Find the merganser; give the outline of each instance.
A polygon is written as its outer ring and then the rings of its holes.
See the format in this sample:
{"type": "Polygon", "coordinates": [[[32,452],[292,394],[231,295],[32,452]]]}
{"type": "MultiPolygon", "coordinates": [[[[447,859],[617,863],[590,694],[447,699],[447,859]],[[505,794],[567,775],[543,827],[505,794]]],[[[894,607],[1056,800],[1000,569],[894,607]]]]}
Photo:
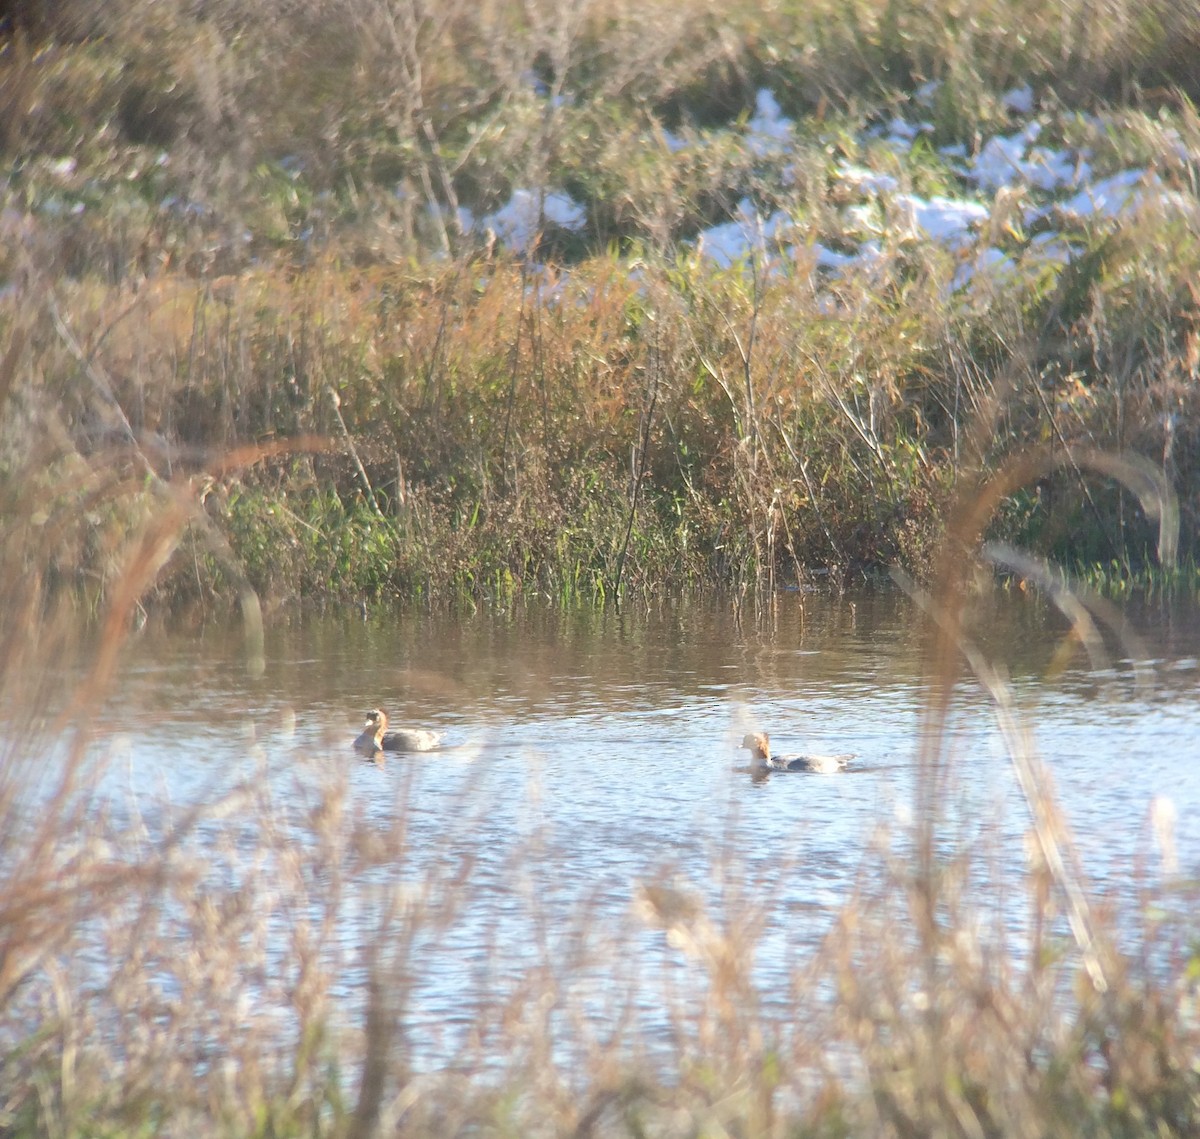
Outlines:
{"type": "Polygon", "coordinates": [[[400,752],[433,750],[440,745],[442,737],[440,733],[422,729],[402,728],[388,731],[388,716],[380,709],[372,709],[366,713],[366,727],[354,742],[355,749],[367,755],[373,755],[379,751],[400,752]]]}
{"type": "Polygon", "coordinates": [[[793,755],[771,756],[769,738],[766,732],[746,734],[740,747],[751,752],[751,772],[788,771],[805,772],[819,774],[833,774],[846,770],[850,760],[856,757],[851,753],[828,755],[793,755]]]}

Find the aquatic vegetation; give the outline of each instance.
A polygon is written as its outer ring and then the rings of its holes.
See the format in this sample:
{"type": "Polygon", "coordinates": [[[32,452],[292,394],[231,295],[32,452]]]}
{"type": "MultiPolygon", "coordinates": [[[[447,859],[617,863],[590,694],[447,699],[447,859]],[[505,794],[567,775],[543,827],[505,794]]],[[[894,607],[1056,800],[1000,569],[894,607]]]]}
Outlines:
{"type": "MultiPolygon", "coordinates": [[[[904,2],[711,12],[707,7],[590,5],[573,22],[557,6],[423,12],[367,2],[335,37],[321,15],[264,8],[259,21],[217,4],[204,15],[127,1],[84,14],[30,15],[0,55],[7,115],[0,325],[10,337],[5,386],[33,431],[8,429],[0,449],[7,471],[29,468],[28,438],[51,439],[56,467],[113,444],[203,505],[203,550],[162,579],[162,595],[221,598],[229,573],[212,566],[213,541],[226,543],[254,586],[273,596],[395,596],[428,603],[502,590],[582,599],[697,584],[730,589],[925,565],[960,468],[1046,441],[1155,455],[1182,493],[1184,549],[1195,545],[1195,299],[1194,169],[1200,129],[1187,99],[1106,100],[1113,83],[1191,83],[1195,21],[1175,5],[1110,2],[1088,26],[1013,0],[936,20],[904,2]],[[996,391],[1005,396],[996,432],[973,438],[966,425],[996,391]],[[266,441],[284,448],[265,461],[224,467],[223,453],[266,441]]],[[[1063,469],[994,521],[1002,535],[1068,562],[1140,566],[1143,534],[1128,531],[1127,496],[1063,469]]],[[[113,569],[98,558],[85,576],[101,591],[113,569]]]]}
{"type": "Polygon", "coordinates": [[[34,7],[0,17],[0,664],[0,1132],[16,1135],[152,1134],[1189,1135],[1199,1130],[1195,882],[1145,870],[1135,952],[1122,947],[1099,890],[1078,871],[1048,777],[1025,746],[1001,670],[968,642],[965,617],[988,581],[1048,593],[1089,651],[1108,595],[1195,593],[1199,498],[1196,13],[1169,0],[1062,5],[1006,0],[971,5],[832,0],[808,5],[364,3],[174,5],[118,0],[34,7]],[[529,970],[518,979],[479,974],[472,1031],[440,1071],[419,1070],[404,1025],[427,944],[447,934],[480,890],[471,811],[416,875],[406,788],[382,821],[349,809],[344,768],[298,752],[284,768],[306,810],[288,810],[257,771],[189,813],[161,803],[126,817],[95,795],[91,739],[130,632],[163,613],[182,623],[240,603],[251,677],[276,608],[299,599],[504,607],[545,599],[565,609],[686,590],[718,589],[740,615],[785,587],[878,574],[900,564],[941,627],[930,662],[918,808],[863,851],[862,885],[786,993],[761,993],[751,967],[775,899],[731,872],[715,904],[683,873],[635,883],[624,922],[539,908],[557,867],[536,832],[503,872],[526,884],[529,970]],[[1018,944],[993,920],[984,845],[956,846],[936,810],[947,765],[944,707],[965,659],[994,700],[1031,822],[1026,873],[997,887],[1027,905],[1029,936],[1018,944]],[[365,948],[356,1000],[345,999],[347,882],[368,882],[376,937],[365,948]],[[1178,559],[1136,475],[1178,500],[1178,559]],[[676,954],[667,977],[644,976],[629,948],[650,937],[676,954]],[[671,1027],[671,1049],[642,1034],[632,1010],[650,1003],[671,1027]]]}
{"type": "MultiPolygon", "coordinates": [[[[351,785],[366,766],[347,755],[354,727],[295,737],[254,711],[260,733],[238,773],[221,764],[200,792],[200,807],[125,780],[119,738],[98,747],[106,696],[119,686],[132,613],[149,580],[135,558],[103,602],[104,638],[87,637],[68,609],[31,607],[29,575],[0,578],[0,709],[0,1124],[11,1135],[504,1135],[1040,1134],[1190,1135],[1200,1123],[1197,884],[1170,854],[1173,820],[1165,806],[1133,874],[1091,884],[1000,667],[962,637],[966,665],[933,651],[917,689],[925,696],[915,805],[886,813],[842,865],[846,890],[822,909],[823,940],[795,938],[778,985],[765,985],[755,965],[780,947],[769,934],[810,921],[779,888],[784,877],[813,871],[774,853],[754,869],[740,864],[737,844],[691,865],[664,851],[659,872],[628,875],[628,897],[614,907],[560,891],[568,835],[541,823],[532,771],[530,804],[497,803],[482,773],[454,792],[450,826],[433,829],[412,768],[393,769],[364,799],[351,785]],[[934,731],[940,695],[959,687],[968,667],[993,697],[1010,761],[1028,795],[1027,850],[973,812],[965,832],[946,821],[967,773],[955,771],[955,730],[934,731]],[[496,952],[470,958],[441,1025],[420,1004],[435,962],[482,941],[496,952]],[[480,841],[496,811],[530,810],[517,840],[500,850],[480,841]],[[480,923],[499,888],[506,892],[503,929],[480,923]],[[119,791],[99,789],[105,764],[117,768],[119,791]],[[516,938],[517,970],[496,942],[516,938]]],[[[947,628],[989,623],[958,531],[951,534],[930,607],[947,628]]],[[[740,652],[769,651],[772,631],[748,629],[740,652]]],[[[1074,651],[1089,637],[1078,619],[1062,637],[1074,651]]],[[[476,760],[525,761],[485,743],[476,760]]],[[[730,835],[746,821],[718,794],[730,835]]],[[[162,535],[170,506],[145,531],[162,535]]]]}

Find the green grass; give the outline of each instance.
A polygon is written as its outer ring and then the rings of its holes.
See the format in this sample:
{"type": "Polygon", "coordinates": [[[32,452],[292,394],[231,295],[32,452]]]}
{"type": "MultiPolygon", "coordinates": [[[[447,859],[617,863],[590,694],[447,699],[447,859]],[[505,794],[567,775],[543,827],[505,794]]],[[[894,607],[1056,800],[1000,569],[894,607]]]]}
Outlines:
{"type": "Polygon", "coordinates": [[[1134,596],[1148,599],[1177,600],[1200,597],[1200,567],[1192,557],[1186,558],[1171,568],[1165,569],[1157,565],[1151,554],[1148,550],[1137,562],[1111,560],[1107,563],[1089,562],[1079,564],[1073,577],[1085,586],[1106,596],[1120,598],[1134,596]]]}
{"type": "MultiPolygon", "coordinates": [[[[686,242],[744,198],[789,213],[805,241],[846,244],[831,172],[841,159],[867,164],[928,195],[953,187],[952,169],[933,146],[905,162],[862,138],[867,124],[911,109],[917,84],[942,81],[927,114],[939,146],[1005,131],[1004,91],[1027,82],[1041,95],[1047,139],[1087,140],[1101,174],[1157,161],[1186,190],[1199,143],[1196,12],[1168,0],[913,2],[542,4],[183,5],[79,2],[37,9],[0,47],[0,575],[0,1061],[0,1131],[6,1135],[368,1136],[377,1126],[408,1135],[848,1136],[1190,1136],[1200,1130],[1194,882],[1144,894],[1143,945],[1175,947],[1169,975],[1117,951],[1100,895],[1091,896],[1099,949],[1086,953],[1056,925],[1071,883],[1037,860],[1005,890],[1026,900],[1039,934],[1026,956],[992,935],[988,905],[965,888],[983,851],[954,851],[940,865],[908,856],[937,846],[932,812],[866,852],[862,888],[799,976],[785,1017],[768,1022],[749,970],[762,914],[732,896],[708,911],[685,880],[642,883],[627,926],[604,930],[567,915],[596,958],[545,957],[522,988],[484,995],[507,1014],[478,1051],[432,1080],[413,1077],[386,1012],[401,1014],[422,936],[440,936],[472,894],[471,866],[448,835],[440,871],[408,893],[381,893],[376,1015],[346,1026],[333,1015],[342,883],[406,867],[405,802],[379,831],[348,810],[342,778],[323,768],[298,840],[254,780],[211,808],[259,837],[255,850],[224,852],[245,883],[233,893],[194,844],[192,818],[152,844],[94,808],[80,775],[93,719],[118,675],[124,638],[149,612],[243,605],[252,642],[275,605],[306,598],[436,605],[595,604],[712,588],[741,610],[784,583],[875,575],[897,564],[930,583],[946,639],[931,656],[924,767],[931,788],[939,770],[938,696],[956,682],[962,624],[983,539],[1005,546],[1015,579],[1054,587],[1051,565],[1070,566],[1079,594],[1195,595],[1200,473],[1195,228],[1162,211],[1072,226],[1069,268],[1023,263],[995,293],[953,294],[954,256],[896,238],[879,264],[818,288],[811,266],[775,252],[723,271],[686,242]],[[694,951],[705,999],[666,1007],[687,1043],[665,1072],[638,1062],[649,1046],[626,1024],[610,1038],[570,1037],[588,1064],[564,1066],[552,1026],[586,1024],[578,1001],[598,966],[613,973],[615,1002],[652,999],[622,971],[626,946],[649,930],[694,951]],[[535,263],[458,230],[456,206],[484,215],[518,187],[566,188],[589,212],[582,234],[548,234],[535,263]],[[785,165],[748,154],[740,133],[764,85],[797,120],[798,147],[785,165]],[[1132,457],[1117,471],[1082,458],[1139,455],[1178,497],[1179,560],[1163,562],[1132,457]],[[35,813],[21,790],[55,747],[67,776],[35,813]],[[105,938],[110,975],[84,986],[74,966],[85,936],[105,938]],[[295,1037],[246,1004],[252,974],[292,1013],[295,1037]],[[289,968],[275,977],[260,956],[266,928],[289,930],[289,968]],[[58,689],[64,660],[87,666],[76,691],[58,689]],[[825,1063],[827,1049],[855,1058],[853,1078],[825,1063]]],[[[994,241],[1018,260],[1037,234],[1005,230],[997,206],[994,241]]],[[[1034,771],[1030,808],[1044,822],[1055,802],[1034,771]]],[[[535,842],[523,868],[554,874],[535,842]]]]}
{"type": "MultiPolygon", "coordinates": [[[[954,190],[953,166],[936,147],[1007,131],[1003,92],[1027,82],[1042,96],[1045,140],[1087,141],[1098,173],[1158,162],[1176,180],[1188,175],[1178,149],[1199,139],[1186,46],[1200,41],[1196,18],[1171,3],[1045,7],[1017,0],[931,9],[901,0],[756,8],[595,3],[573,22],[557,7],[445,5],[413,18],[370,0],[332,34],[321,17],[264,3],[253,21],[223,3],[199,13],[131,0],[99,7],[79,2],[30,23],[0,51],[5,157],[0,333],[6,341],[0,471],[15,496],[32,470],[58,471],[66,495],[93,455],[124,450],[127,477],[95,491],[105,504],[64,525],[68,571],[52,578],[97,600],[119,574],[123,532],[149,492],[185,503],[191,555],[173,557],[155,598],[226,598],[245,581],[268,597],[402,598],[425,604],[506,593],[591,601],[617,593],[769,585],[822,573],[872,574],[898,563],[921,573],[955,487],[1030,446],[1099,447],[1157,457],[1181,497],[1183,551],[1194,557],[1197,535],[1196,280],[1200,245],[1184,219],[1156,211],[1067,229],[1077,252],[1066,269],[1035,261],[1032,234],[1005,227],[997,204],[992,240],[1018,263],[995,293],[953,294],[956,257],[891,234],[881,264],[818,287],[812,267],[780,250],[722,271],[685,243],[745,197],[793,218],[801,241],[841,248],[866,234],[845,231],[832,172],[841,160],[866,164],[926,196],[954,190]],[[566,188],[588,211],[580,234],[548,233],[536,266],[458,230],[455,206],[483,215],[519,187],[566,188]],[[797,150],[784,158],[752,154],[742,136],[759,88],[768,86],[797,120],[797,150]],[[863,130],[893,113],[930,118],[935,134],[902,159],[863,130]],[[913,107],[914,84],[940,80],[930,106],[913,107]]],[[[1134,566],[1147,538],[1125,496],[1068,470],[1000,512],[994,534],[1064,563],[1134,566]]]]}
{"type": "MultiPolygon", "coordinates": [[[[123,822],[94,798],[86,756],[94,717],[113,683],[128,621],[109,622],[105,638],[83,640],[69,614],[23,610],[29,579],[4,578],[0,698],[30,715],[9,720],[0,775],[0,1126],[8,1136],[349,1137],[389,1131],[415,1137],[540,1135],[829,1137],[1079,1135],[1185,1139],[1200,1125],[1200,938],[1195,881],[1161,872],[1148,848],[1133,910],[1079,879],[1049,779],[1015,736],[1007,734],[1013,766],[1031,774],[1029,857],[1020,872],[987,825],[955,835],[927,797],[956,795],[948,736],[923,735],[915,821],[881,825],[861,851],[855,887],[834,911],[824,942],[794,957],[786,989],[764,993],[753,969],[769,924],[793,920],[772,882],[737,865],[737,845],[714,853],[721,889],[695,868],[675,867],[631,883],[631,906],[601,920],[587,899],[569,907],[548,901],[561,866],[556,837],[535,825],[497,869],[515,884],[506,920],[526,935],[529,968],[516,975],[476,968],[459,997],[478,1012],[477,1032],[437,1071],[416,1072],[404,1023],[431,944],[451,945],[496,888],[478,877],[476,814],[494,809],[485,792],[464,798],[460,823],[417,854],[411,846],[412,788],[398,778],[389,808],[367,814],[354,805],[340,740],[278,748],[272,780],[257,771],[192,814],[177,807],[123,822]],[[357,1012],[347,1003],[346,926],[373,931],[362,944],[369,997],[357,1012]],[[669,1027],[670,1045],[643,1027],[631,1009],[652,1010],[669,1027]],[[28,808],[32,774],[46,775],[48,746],[56,756],[36,812],[28,808]],[[1072,934],[1063,917],[1082,892],[1087,938],[1072,934]],[[663,975],[630,952],[649,939],[660,949],[663,975]],[[66,657],[82,665],[78,687],[60,690],[66,657]],[[1001,914],[1027,913],[1025,935],[1014,939],[1001,914]]],[[[931,654],[925,717],[959,670],[940,673],[931,654]]],[[[971,617],[966,593],[939,596],[942,619],[971,617]]],[[[976,655],[979,679],[1005,707],[1004,680],[976,655]]],[[[967,572],[952,540],[947,561],[967,572]]]]}

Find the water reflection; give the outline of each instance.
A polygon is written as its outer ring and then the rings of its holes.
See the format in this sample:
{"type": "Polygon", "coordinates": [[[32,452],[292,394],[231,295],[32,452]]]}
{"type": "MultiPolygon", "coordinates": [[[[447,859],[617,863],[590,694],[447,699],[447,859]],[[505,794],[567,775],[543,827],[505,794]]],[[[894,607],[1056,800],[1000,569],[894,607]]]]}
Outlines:
{"type": "MultiPolygon", "coordinates": [[[[880,826],[901,830],[911,811],[921,699],[923,623],[900,594],[873,591],[848,597],[786,596],[768,629],[747,629],[721,604],[666,605],[641,613],[526,611],[466,616],[376,613],[278,619],[267,630],[265,672],[253,676],[244,668],[239,631],[205,627],[188,636],[151,630],[131,644],[122,684],[105,711],[96,748],[107,756],[106,793],[156,833],[166,812],[217,800],[242,779],[270,801],[274,824],[310,842],[308,820],[331,773],[345,777],[352,807],[385,834],[404,818],[403,854],[350,884],[341,937],[343,997],[355,1001],[378,913],[373,889],[462,873],[471,888],[456,899],[447,884],[445,924],[413,950],[420,965],[411,1018],[433,1056],[488,1019],[488,998],[548,955],[573,954],[603,1006],[615,961],[634,979],[688,974],[668,917],[645,925],[646,890],[675,891],[679,906],[725,905],[732,892],[761,922],[756,972],[764,994],[786,991],[794,964],[813,952],[861,878],[879,871],[872,845],[880,826]],[[857,752],[857,766],[841,776],[754,776],[738,769],[744,732],[767,726],[780,749],[857,752]],[[367,707],[446,733],[439,751],[365,762],[350,749],[367,707]]],[[[1053,774],[1089,878],[1131,903],[1130,865],[1153,865],[1154,821],[1172,807],[1174,855],[1182,875],[1200,874],[1200,784],[1191,767],[1200,737],[1196,668],[1200,632],[1193,613],[1147,607],[1131,615],[1154,653],[1154,686],[1141,692],[1120,658],[1100,676],[1064,654],[1062,621],[1034,599],[998,595],[976,610],[972,636],[1007,670],[1053,774]]],[[[1027,820],[984,694],[964,680],[952,716],[943,839],[948,849],[981,851],[985,877],[1024,873],[1027,820]]],[[[657,984],[637,990],[648,1020],[665,1015],[645,997],[657,984]]],[[[248,828],[236,842],[251,851],[259,836],[248,828]]],[[[229,838],[219,819],[201,836],[229,838]]],[[[1024,917],[1014,911],[1009,926],[1019,938],[1024,917]]]]}

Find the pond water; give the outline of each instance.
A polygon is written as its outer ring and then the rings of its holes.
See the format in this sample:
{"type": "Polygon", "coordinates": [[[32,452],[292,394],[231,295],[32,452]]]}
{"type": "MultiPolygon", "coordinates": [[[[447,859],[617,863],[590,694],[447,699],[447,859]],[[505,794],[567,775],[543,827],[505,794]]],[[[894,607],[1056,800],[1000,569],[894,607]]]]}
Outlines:
{"type": "MultiPolygon", "coordinates": [[[[902,593],[875,591],[837,596],[786,594],[766,622],[738,622],[726,603],[681,603],[628,612],[524,610],[453,617],[382,612],[277,618],[268,622],[265,672],[246,669],[239,628],[203,627],[188,635],[147,632],[129,644],[119,684],[96,734],[95,750],[105,755],[105,794],[152,825],[156,813],[218,796],[237,779],[261,771],[281,812],[303,817],[329,774],[344,776],[353,810],[382,826],[404,816],[405,856],[354,883],[339,935],[341,993],[351,1005],[361,997],[362,947],[378,938],[380,885],[463,873],[461,905],[418,947],[408,1019],[417,1066],[453,1056],[490,999],[548,956],[573,959],[595,990],[585,999],[603,1019],[610,968],[686,970],[686,954],[654,924],[630,922],[647,887],[727,911],[734,895],[749,913],[769,894],[754,967],[765,1007],[787,990],[789,969],[819,944],[872,861],[863,856],[881,826],[902,830],[912,815],[922,701],[925,622],[902,593]],[[747,759],[736,745],[750,728],[767,728],[777,749],[856,752],[853,770],[842,776],[774,775],[758,783],[735,769],[747,759]],[[427,755],[366,762],[349,748],[367,709],[376,705],[402,721],[445,731],[446,747],[427,755]],[[610,940],[605,953],[581,944],[610,940]]],[[[1127,615],[1142,639],[1137,669],[1122,645],[1099,670],[1065,636],[1065,624],[1042,603],[1014,592],[978,602],[973,631],[990,658],[1008,673],[1021,711],[1053,776],[1089,885],[1119,906],[1133,905],[1143,880],[1200,876],[1200,667],[1200,625],[1194,612],[1143,606],[1127,615]],[[1155,838],[1155,814],[1172,816],[1177,871],[1155,838]]],[[[951,774],[944,791],[948,842],[986,848],[992,875],[1023,874],[1029,817],[1000,738],[989,696],[968,677],[960,683],[949,731],[951,774]]],[[[1019,905],[1010,917],[1015,938],[1022,932],[1019,905]]]]}

